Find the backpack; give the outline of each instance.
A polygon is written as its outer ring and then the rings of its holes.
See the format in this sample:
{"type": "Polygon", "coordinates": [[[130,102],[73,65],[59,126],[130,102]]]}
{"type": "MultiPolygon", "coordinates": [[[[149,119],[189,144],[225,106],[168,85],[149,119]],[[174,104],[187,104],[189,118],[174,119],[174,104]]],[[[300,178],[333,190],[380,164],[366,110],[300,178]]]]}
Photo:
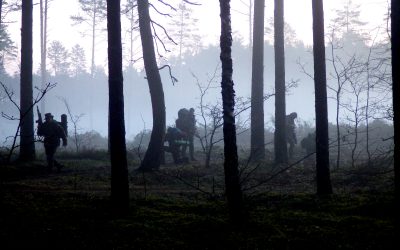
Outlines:
{"type": "Polygon", "coordinates": [[[66,114],[62,114],[61,117],[61,122],[58,122],[60,126],[64,129],[65,134],[68,138],[68,125],[67,116],[66,114]]]}

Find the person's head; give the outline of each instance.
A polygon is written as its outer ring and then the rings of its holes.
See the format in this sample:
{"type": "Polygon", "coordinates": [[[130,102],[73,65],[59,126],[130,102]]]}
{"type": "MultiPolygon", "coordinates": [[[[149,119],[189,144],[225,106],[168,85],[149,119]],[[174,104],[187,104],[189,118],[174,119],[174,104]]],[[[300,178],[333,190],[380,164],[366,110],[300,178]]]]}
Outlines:
{"type": "Polygon", "coordinates": [[[191,114],[194,114],[194,110],[195,112],[194,108],[190,108],[190,110],[189,110],[191,114]]]}
{"type": "Polygon", "coordinates": [[[53,119],[53,115],[50,113],[46,113],[45,116],[45,121],[52,121],[53,119]]]}
{"type": "Polygon", "coordinates": [[[181,119],[185,118],[187,116],[188,112],[188,110],[184,108],[183,108],[179,110],[178,113],[178,118],[181,119]]]}
{"type": "Polygon", "coordinates": [[[297,117],[297,113],[295,112],[290,113],[289,115],[292,119],[296,119],[297,117]]]}

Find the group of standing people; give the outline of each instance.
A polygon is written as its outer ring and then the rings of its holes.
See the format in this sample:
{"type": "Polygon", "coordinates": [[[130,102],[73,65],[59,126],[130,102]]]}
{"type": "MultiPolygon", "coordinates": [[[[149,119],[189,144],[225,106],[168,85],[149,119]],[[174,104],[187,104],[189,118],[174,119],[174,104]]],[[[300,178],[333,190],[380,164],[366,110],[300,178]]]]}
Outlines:
{"type": "Polygon", "coordinates": [[[192,161],[196,161],[194,154],[194,144],[193,142],[196,131],[196,121],[193,107],[189,109],[183,108],[178,111],[178,117],[175,122],[175,127],[168,127],[165,139],[168,143],[168,146],[164,146],[164,150],[171,153],[175,164],[185,163],[189,162],[189,158],[192,161]],[[189,157],[186,156],[187,148],[189,148],[189,157]]]}
{"type": "MultiPolygon", "coordinates": [[[[189,161],[196,161],[194,154],[194,145],[193,141],[196,133],[196,121],[193,107],[189,109],[183,108],[178,111],[178,117],[175,122],[175,127],[168,127],[166,132],[165,141],[168,142],[168,146],[164,146],[164,151],[171,153],[175,164],[188,163],[189,161]],[[189,158],[187,155],[187,148],[189,148],[189,158]]],[[[53,115],[50,113],[45,113],[45,122],[38,122],[38,127],[37,134],[44,137],[44,145],[49,173],[55,167],[59,170],[61,169],[62,165],[57,162],[54,157],[58,147],[60,146],[60,139],[63,141],[62,145],[67,147],[67,133],[65,128],[59,122],[55,121],[53,115]]],[[[286,139],[289,146],[289,158],[293,158],[294,148],[297,143],[295,119],[297,118],[297,112],[293,112],[286,116],[286,139]]],[[[315,151],[315,134],[310,134],[309,136],[303,139],[301,143],[303,148],[309,153],[315,151]]]]}

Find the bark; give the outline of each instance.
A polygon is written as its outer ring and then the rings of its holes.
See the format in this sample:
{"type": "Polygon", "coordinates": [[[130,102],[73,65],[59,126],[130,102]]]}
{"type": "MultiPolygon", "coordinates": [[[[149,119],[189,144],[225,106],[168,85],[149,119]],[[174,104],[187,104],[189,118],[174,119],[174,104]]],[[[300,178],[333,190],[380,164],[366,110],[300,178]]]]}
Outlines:
{"type": "Polygon", "coordinates": [[[123,79],[122,66],[122,53],[121,32],[120,9],[120,0],[107,0],[107,19],[108,41],[108,57],[109,79],[109,137],[110,149],[111,171],[111,199],[113,210],[117,212],[124,212],[128,211],[129,205],[129,191],[126,146],[125,136],[124,113],[123,79]]]}
{"type": "Polygon", "coordinates": [[[315,97],[316,129],[316,170],[317,194],[321,195],[332,194],[332,189],[330,177],[329,160],[328,116],[327,105],[326,66],[325,53],[324,30],[323,1],[321,0],[312,0],[313,24],[313,45],[314,67],[315,97]]]}
{"type": "Polygon", "coordinates": [[[400,211],[400,125],[399,120],[400,102],[399,98],[400,94],[399,84],[400,86],[400,46],[400,4],[399,0],[391,0],[391,33],[392,55],[392,78],[393,82],[392,86],[393,96],[393,105],[394,139],[394,164],[395,184],[395,188],[396,218],[396,228],[399,236],[400,230],[400,215],[398,211],[400,211]]]}
{"type": "Polygon", "coordinates": [[[254,29],[252,65],[252,70],[251,115],[251,160],[258,161],[264,159],[265,155],[264,122],[264,103],[263,99],[264,87],[264,80],[263,78],[264,68],[264,10],[265,0],[256,0],[254,4],[254,29]]]}
{"type": "Polygon", "coordinates": [[[166,122],[166,117],[164,95],[163,88],[156,60],[154,45],[150,22],[149,8],[149,4],[148,0],[138,0],[139,25],[143,51],[143,56],[144,64],[149,86],[152,106],[153,118],[153,126],[150,141],[146,153],[139,169],[145,171],[159,168],[161,161],[162,149],[164,141],[166,122]]]}
{"type": "MultiPolygon", "coordinates": [[[[47,82],[47,66],[46,68],[47,61],[46,63],[47,55],[47,18],[48,4],[48,0],[40,0],[40,33],[41,65],[41,87],[43,90],[47,82]]],[[[41,102],[41,111],[42,113],[46,113],[45,105],[46,101],[44,97],[41,102]]]]}
{"type": "Polygon", "coordinates": [[[285,89],[285,75],[284,40],[284,0],[275,0],[274,19],[274,27],[275,63],[275,126],[274,141],[275,159],[275,163],[288,163],[286,136],[286,112],[285,89]]]}
{"type": "Polygon", "coordinates": [[[22,2],[22,16],[21,39],[21,61],[20,86],[21,84],[20,93],[20,121],[21,125],[20,142],[20,159],[24,161],[35,160],[34,128],[34,119],[32,106],[33,104],[32,70],[32,15],[33,7],[32,0],[27,0],[22,2]]]}
{"type": "Polygon", "coordinates": [[[236,138],[236,132],[234,110],[234,98],[235,92],[233,86],[234,84],[232,79],[233,69],[231,51],[232,44],[230,6],[230,0],[220,0],[221,33],[220,42],[221,51],[220,55],[222,70],[222,80],[221,80],[223,112],[224,155],[225,159],[224,161],[225,183],[227,200],[231,218],[233,222],[237,223],[243,220],[243,206],[242,193],[239,178],[237,149],[236,138]]]}
{"type": "Polygon", "coordinates": [[[2,10],[3,2],[4,1],[0,0],[0,25],[2,22],[2,18],[1,20],[2,16],[2,10]]]}

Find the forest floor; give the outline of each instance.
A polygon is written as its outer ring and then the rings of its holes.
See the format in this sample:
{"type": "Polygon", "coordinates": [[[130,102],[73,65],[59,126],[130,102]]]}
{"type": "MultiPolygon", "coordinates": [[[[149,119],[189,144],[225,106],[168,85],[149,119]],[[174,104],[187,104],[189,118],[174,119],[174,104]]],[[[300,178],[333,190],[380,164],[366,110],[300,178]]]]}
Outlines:
{"type": "Polygon", "coordinates": [[[0,166],[0,249],[7,249],[283,249],[394,249],[394,219],[393,172],[386,169],[361,168],[343,171],[332,171],[332,182],[335,194],[322,198],[315,195],[313,168],[298,166],[282,171],[263,166],[242,168],[243,186],[245,190],[246,221],[241,227],[233,226],[229,221],[223,194],[223,178],[222,165],[217,164],[209,169],[191,164],[183,166],[166,165],[156,172],[143,174],[135,172],[135,164],[130,162],[130,209],[128,215],[116,218],[110,211],[110,170],[108,161],[100,159],[62,159],[65,166],[60,173],[46,173],[43,160],[28,164],[0,166]]]}

